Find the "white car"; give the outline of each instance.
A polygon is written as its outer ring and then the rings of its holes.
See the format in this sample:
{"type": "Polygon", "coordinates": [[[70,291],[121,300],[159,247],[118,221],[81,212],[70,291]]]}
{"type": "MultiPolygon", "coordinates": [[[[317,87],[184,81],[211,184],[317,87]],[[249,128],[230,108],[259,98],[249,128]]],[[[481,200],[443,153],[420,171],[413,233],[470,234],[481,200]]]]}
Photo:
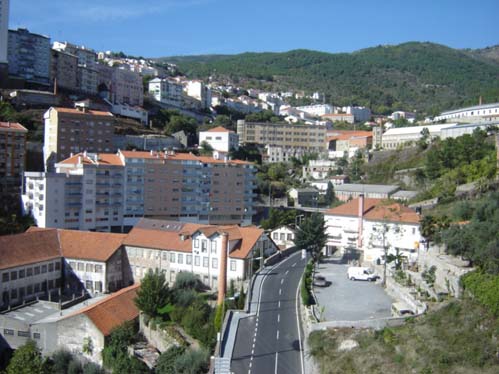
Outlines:
{"type": "Polygon", "coordinates": [[[367,267],[349,267],[347,273],[349,279],[354,281],[357,280],[374,281],[379,278],[373,271],[373,270],[367,267]]]}

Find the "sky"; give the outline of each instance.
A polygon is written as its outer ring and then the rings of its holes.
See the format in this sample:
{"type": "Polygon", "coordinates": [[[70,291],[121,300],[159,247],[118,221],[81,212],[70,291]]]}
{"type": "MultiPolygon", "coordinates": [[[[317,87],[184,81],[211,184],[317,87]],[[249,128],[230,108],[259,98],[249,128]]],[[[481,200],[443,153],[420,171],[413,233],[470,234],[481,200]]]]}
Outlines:
{"type": "Polygon", "coordinates": [[[499,44],[499,0],[287,0],[55,0],[10,0],[9,28],[26,27],[32,32],[50,36],[52,41],[66,41],[102,51],[122,51],[130,55],[149,57],[207,54],[231,54],[244,52],[285,51],[301,48],[331,52],[349,52],[378,45],[397,44],[409,41],[428,41],[446,45],[455,48],[481,48],[499,44]]]}

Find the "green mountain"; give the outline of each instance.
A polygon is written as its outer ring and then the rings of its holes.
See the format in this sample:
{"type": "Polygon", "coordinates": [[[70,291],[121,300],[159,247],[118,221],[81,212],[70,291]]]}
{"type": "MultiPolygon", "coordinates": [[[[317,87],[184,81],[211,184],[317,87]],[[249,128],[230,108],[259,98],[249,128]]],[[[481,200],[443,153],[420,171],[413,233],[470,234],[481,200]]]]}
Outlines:
{"type": "Polygon", "coordinates": [[[307,92],[320,91],[326,94],[327,101],[337,105],[353,104],[370,106],[376,113],[385,113],[396,109],[415,110],[431,114],[439,111],[476,103],[481,94],[485,102],[499,101],[499,60],[495,59],[495,48],[480,50],[459,50],[432,43],[411,42],[393,46],[379,46],[350,53],[339,53],[335,54],[306,50],[297,50],[281,53],[246,53],[235,55],[217,55],[162,58],[157,62],[175,62],[181,71],[191,77],[204,78],[211,76],[218,78],[228,78],[242,86],[281,90],[303,90],[307,92]]]}

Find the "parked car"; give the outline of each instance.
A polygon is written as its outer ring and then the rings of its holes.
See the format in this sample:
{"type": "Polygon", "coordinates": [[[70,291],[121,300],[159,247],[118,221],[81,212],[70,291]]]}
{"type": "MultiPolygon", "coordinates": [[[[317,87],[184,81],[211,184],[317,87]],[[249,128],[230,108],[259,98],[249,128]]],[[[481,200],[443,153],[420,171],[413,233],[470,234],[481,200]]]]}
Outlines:
{"type": "Polygon", "coordinates": [[[317,287],[326,287],[330,285],[331,283],[332,282],[328,282],[325,277],[321,276],[316,276],[314,279],[313,285],[317,287]]]}
{"type": "Polygon", "coordinates": [[[353,281],[357,280],[374,281],[380,277],[374,273],[373,270],[367,267],[349,267],[347,273],[348,278],[353,281]]]}

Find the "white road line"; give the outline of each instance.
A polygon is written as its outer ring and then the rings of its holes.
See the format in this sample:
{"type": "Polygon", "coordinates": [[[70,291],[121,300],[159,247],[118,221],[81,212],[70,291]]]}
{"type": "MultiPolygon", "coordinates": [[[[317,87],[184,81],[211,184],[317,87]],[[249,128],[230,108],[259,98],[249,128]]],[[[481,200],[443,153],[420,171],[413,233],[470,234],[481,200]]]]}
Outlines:
{"type": "Polygon", "coordinates": [[[297,265],[296,261],[292,266],[293,267],[295,267],[297,265]]]}
{"type": "Polygon", "coordinates": [[[250,362],[249,366],[250,370],[252,366],[252,362],[250,362]]]}
{"type": "Polygon", "coordinates": [[[279,309],[281,305],[281,301],[279,299],[278,303],[278,307],[279,309]]]}
{"type": "Polygon", "coordinates": [[[282,289],[279,289],[279,295],[283,294],[282,293],[282,289]]]}
{"type": "Polygon", "coordinates": [[[277,374],[278,362],[278,352],[276,352],[275,367],[275,374],[277,374]]]}
{"type": "Polygon", "coordinates": [[[279,330],[277,330],[276,339],[279,340],[279,330]]]}
{"type": "Polygon", "coordinates": [[[277,319],[278,324],[280,321],[280,314],[278,314],[277,319]]]}
{"type": "MultiPolygon", "coordinates": [[[[252,349],[251,354],[253,357],[254,353],[254,349],[252,349]]],[[[250,364],[251,366],[251,360],[254,358],[252,357],[251,357],[250,364]]]]}
{"type": "Polygon", "coordinates": [[[281,279],[281,286],[283,284],[284,280],[285,279],[281,279]]]}
{"type": "Polygon", "coordinates": [[[298,305],[299,299],[299,291],[301,287],[302,278],[300,278],[296,293],[296,310],[297,324],[298,334],[299,340],[298,338],[299,344],[300,355],[301,367],[301,373],[304,374],[304,364],[303,353],[303,349],[301,341],[300,321],[299,316],[299,309],[298,305]]]}
{"type": "Polygon", "coordinates": [[[286,276],[289,272],[289,270],[286,270],[285,274],[286,276]]]}
{"type": "Polygon", "coordinates": [[[252,347],[253,351],[255,347],[255,343],[253,343],[252,347]]]}

